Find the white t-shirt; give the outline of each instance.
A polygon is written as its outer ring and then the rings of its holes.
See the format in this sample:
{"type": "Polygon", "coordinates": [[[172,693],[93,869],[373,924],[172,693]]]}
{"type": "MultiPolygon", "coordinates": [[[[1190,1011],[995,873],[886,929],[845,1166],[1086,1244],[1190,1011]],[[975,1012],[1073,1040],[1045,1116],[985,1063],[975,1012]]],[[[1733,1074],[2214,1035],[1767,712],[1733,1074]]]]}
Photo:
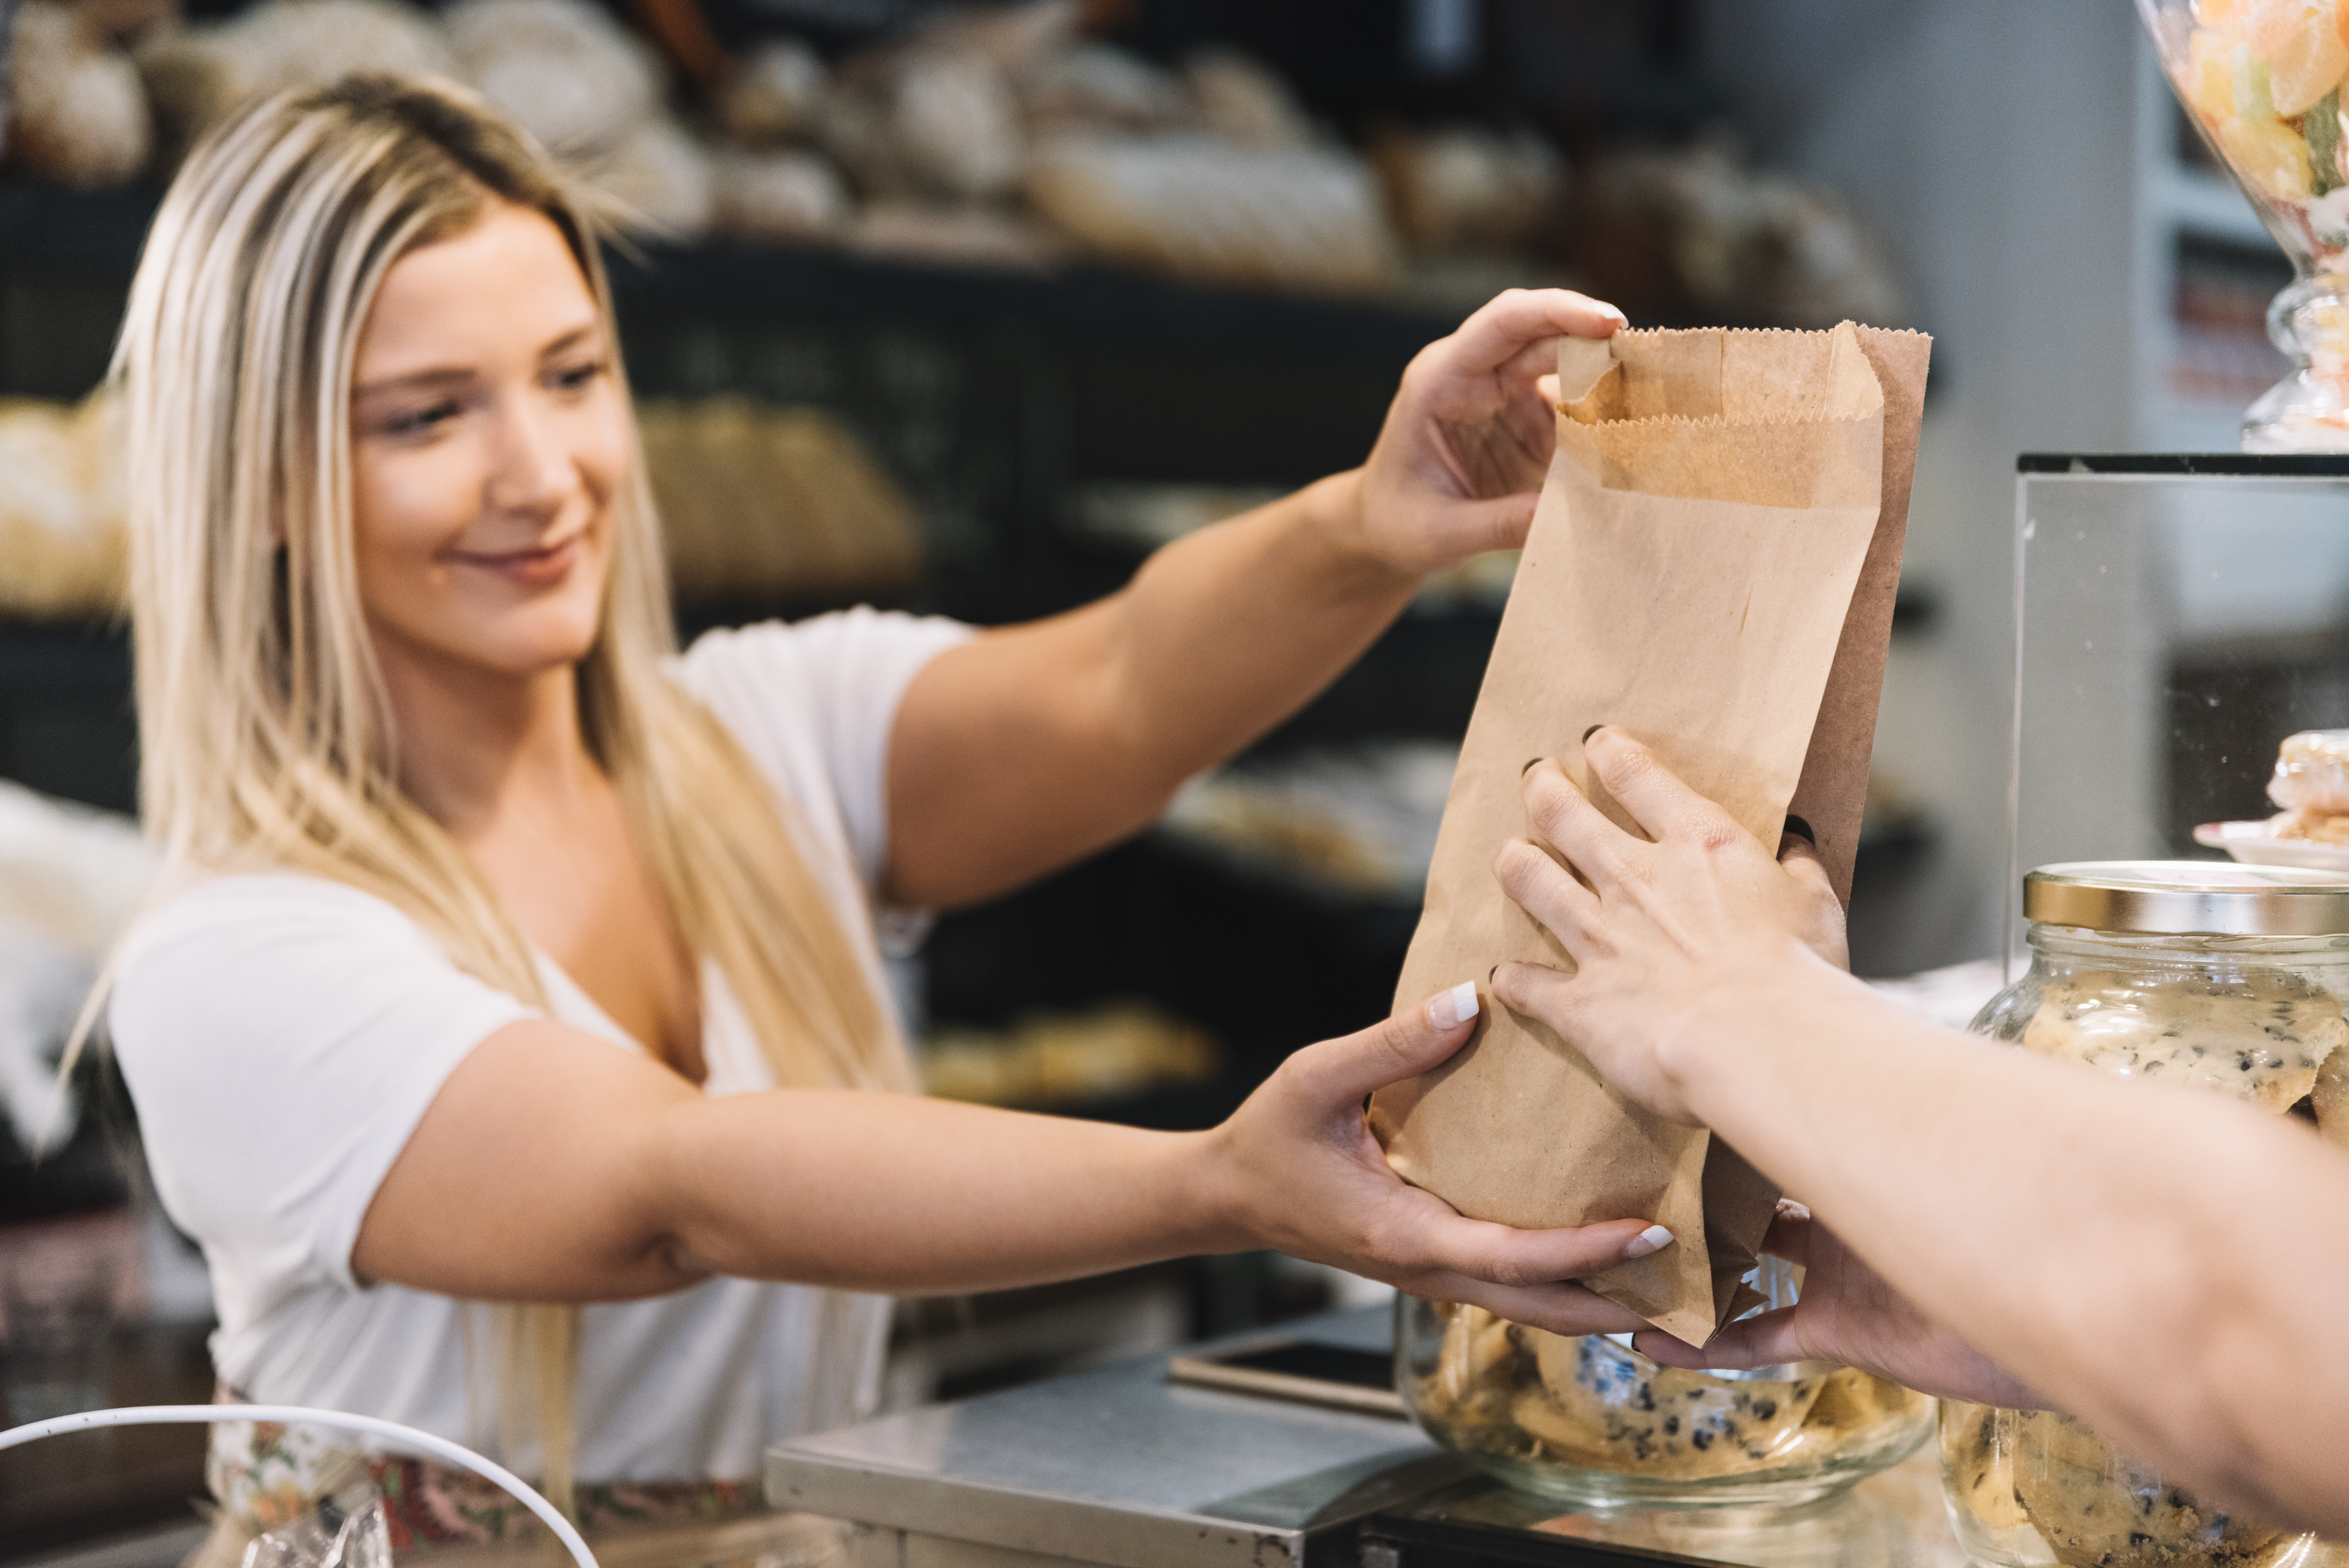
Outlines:
{"type": "MultiPolygon", "coordinates": [[[[476,1377],[495,1345],[488,1307],[353,1277],[348,1259],[368,1202],[440,1087],[477,1043],[535,1009],[460,970],[419,927],[385,901],[326,879],[289,873],[227,875],[198,883],[136,923],[119,956],[109,1022],[164,1209],[204,1249],[221,1324],[211,1343],[220,1378],[247,1400],[325,1407],[395,1419],[496,1453],[495,1377],[476,1377]]],[[[767,1442],[851,1420],[875,1381],[886,1328],[885,1301],[793,1286],[719,1278],[661,1298],[585,1307],[575,1405],[577,1475],[595,1481],[754,1477],[767,1442]]],[[[720,718],[806,824],[812,868],[840,911],[877,990],[885,985],[871,912],[885,853],[885,779],[890,730],[905,689],[927,660],[971,634],[954,622],[860,611],[702,636],[675,672],[720,718]]],[[[763,1056],[721,975],[703,968],[706,1092],[725,1095],[773,1087],[763,1056]]],[[[573,980],[540,957],[554,1017],[621,1048],[639,1049],[573,980]]],[[[507,1462],[535,1474],[534,1443],[507,1462]]]]}

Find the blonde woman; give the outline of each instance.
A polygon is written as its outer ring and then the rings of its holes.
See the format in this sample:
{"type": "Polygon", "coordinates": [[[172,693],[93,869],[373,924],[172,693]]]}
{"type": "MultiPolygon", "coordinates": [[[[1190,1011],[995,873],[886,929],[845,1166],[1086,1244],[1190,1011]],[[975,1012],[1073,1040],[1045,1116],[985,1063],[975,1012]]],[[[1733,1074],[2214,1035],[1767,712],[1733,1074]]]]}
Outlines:
{"type": "MultiPolygon", "coordinates": [[[[1229,754],[1309,698],[1396,615],[1426,570],[1523,538],[1551,428],[1534,379],[1548,339],[1613,331],[1613,311],[1564,292],[1505,295],[1413,363],[1368,465],[1160,552],[1121,594],[1049,622],[991,632],[867,611],[711,635],[673,655],[659,555],[592,226],[539,150],[492,111],[455,89],[368,76],[243,112],[193,153],[163,202],[135,283],[118,360],[132,425],[135,622],[146,820],[185,883],[138,924],[119,957],[109,1018],[165,1205],[206,1250],[221,1317],[213,1354],[228,1397],[365,1410],[492,1448],[599,1521],[720,1514],[751,1498],[763,1444],[854,1417],[874,1379],[890,1293],[1010,1287],[1185,1254],[1270,1246],[1569,1332],[1637,1326],[1567,1281],[1671,1240],[1639,1218],[1547,1234],[1470,1222],[1391,1177],[1361,1123],[1368,1089],[1440,1061],[1464,1039],[1473,988],[1293,1056],[1226,1126],[1174,1136],[922,1100],[882,985],[877,924],[894,912],[980,900],[1140,829],[1184,778],[1229,754]]],[[[222,1549],[329,1482],[336,1458],[289,1436],[224,1424],[213,1439],[222,1549]]],[[[374,1460],[404,1530],[423,1540],[476,1539],[503,1525],[460,1480],[394,1455],[374,1460]]]]}

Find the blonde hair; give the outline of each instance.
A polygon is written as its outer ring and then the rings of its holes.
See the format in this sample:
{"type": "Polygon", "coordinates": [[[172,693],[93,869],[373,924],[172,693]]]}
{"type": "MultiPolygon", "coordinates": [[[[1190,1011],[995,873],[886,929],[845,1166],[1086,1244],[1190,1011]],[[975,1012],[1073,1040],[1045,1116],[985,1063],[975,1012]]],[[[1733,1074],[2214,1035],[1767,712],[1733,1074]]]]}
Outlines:
{"type": "MultiPolygon", "coordinates": [[[[541,148],[478,98],[452,86],[362,73],[326,89],[263,100],[221,126],[191,155],[160,206],[134,281],[115,366],[129,407],[133,621],[144,820],[171,866],[199,872],[286,866],[336,879],[392,902],[438,938],[456,964],[513,995],[545,1005],[531,948],[473,861],[397,783],[397,740],[360,603],[355,558],[348,402],[357,337],[384,274],[411,249],[467,232],[502,201],[542,211],[564,236],[594,296],[626,397],[596,223],[541,148]]],[[[722,971],[782,1085],[912,1088],[912,1066],[857,946],[802,857],[790,810],[722,727],[662,668],[675,644],[655,512],[640,458],[615,498],[611,564],[597,637],[576,668],[582,726],[691,948],[722,971]]],[[[546,1482],[568,1491],[576,1307],[527,1307],[509,1323],[532,1347],[546,1482]]]]}

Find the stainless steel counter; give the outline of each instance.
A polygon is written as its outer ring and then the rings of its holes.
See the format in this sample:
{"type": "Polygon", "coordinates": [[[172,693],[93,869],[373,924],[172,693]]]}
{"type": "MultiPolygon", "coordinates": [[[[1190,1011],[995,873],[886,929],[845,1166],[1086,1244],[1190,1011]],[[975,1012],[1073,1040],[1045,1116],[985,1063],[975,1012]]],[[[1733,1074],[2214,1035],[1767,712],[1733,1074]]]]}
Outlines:
{"type": "MultiPolygon", "coordinates": [[[[1780,1512],[1572,1514],[1496,1486],[1399,1420],[1167,1383],[1164,1357],[1154,1357],[778,1444],[768,1455],[767,1491],[774,1504],[855,1522],[860,1568],[1221,1568],[1225,1564],[1443,1568],[1474,1563],[1588,1564],[1661,1561],[1734,1564],[1744,1568],[1959,1568],[1964,1561],[1948,1530],[1929,1452],[1828,1503],[1780,1512]]],[[[1311,1340],[1377,1349],[1388,1343],[1389,1317],[1379,1310],[1314,1319],[1295,1330],[1311,1340]]]]}

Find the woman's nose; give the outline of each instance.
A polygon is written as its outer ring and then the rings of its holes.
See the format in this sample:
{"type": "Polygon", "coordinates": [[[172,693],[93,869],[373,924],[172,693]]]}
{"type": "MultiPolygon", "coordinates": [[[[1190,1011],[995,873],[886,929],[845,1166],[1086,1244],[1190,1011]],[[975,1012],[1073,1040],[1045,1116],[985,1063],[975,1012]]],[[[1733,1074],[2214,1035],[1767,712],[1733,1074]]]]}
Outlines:
{"type": "Polygon", "coordinates": [[[577,487],[577,471],[567,448],[543,412],[531,408],[524,398],[498,411],[485,499],[492,511],[543,513],[559,509],[577,487]]]}

